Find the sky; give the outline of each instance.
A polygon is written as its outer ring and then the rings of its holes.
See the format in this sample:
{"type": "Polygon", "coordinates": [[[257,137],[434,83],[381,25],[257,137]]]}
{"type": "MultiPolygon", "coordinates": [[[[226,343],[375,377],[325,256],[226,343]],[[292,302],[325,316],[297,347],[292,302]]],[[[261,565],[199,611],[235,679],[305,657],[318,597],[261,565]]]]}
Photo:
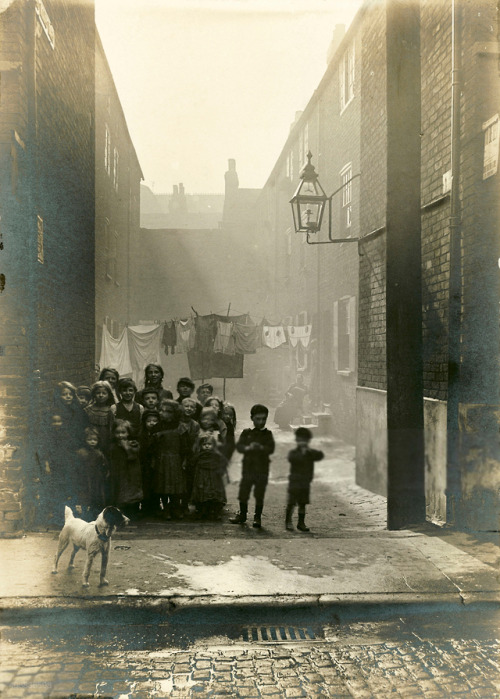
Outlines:
{"type": "Polygon", "coordinates": [[[259,188],[264,185],[287,137],[296,112],[305,107],[326,69],[326,54],[336,23],[349,25],[362,0],[95,0],[97,25],[144,175],[144,182],[157,193],[170,192],[174,184],[183,182],[188,193],[223,193],[228,158],[235,158],[241,187],[259,188]]]}

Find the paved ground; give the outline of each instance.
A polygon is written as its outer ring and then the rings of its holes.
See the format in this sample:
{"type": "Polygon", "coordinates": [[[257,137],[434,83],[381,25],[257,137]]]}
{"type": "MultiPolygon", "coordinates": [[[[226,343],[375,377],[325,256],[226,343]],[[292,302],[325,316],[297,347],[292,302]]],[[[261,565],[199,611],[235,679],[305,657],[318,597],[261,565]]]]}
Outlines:
{"type": "Polygon", "coordinates": [[[73,573],[66,570],[67,553],[58,576],[50,575],[58,532],[29,533],[24,539],[0,540],[1,665],[0,688],[3,697],[111,697],[115,698],[224,696],[247,697],[343,696],[348,697],[500,697],[498,622],[498,537],[451,532],[429,525],[418,531],[388,532],[385,528],[385,499],[358,488],[354,482],[353,449],[337,441],[321,442],[327,458],[318,465],[307,519],[311,533],[286,532],[283,520],[291,434],[280,434],[271,472],[262,530],[232,525],[227,520],[237,506],[238,458],[231,464],[227,511],[221,523],[203,523],[191,517],[182,522],[139,521],[113,538],[108,587],[99,589],[95,569],[88,590],[80,587],[85,554],[79,553],[73,573]]]}
{"type": "MultiPolygon", "coordinates": [[[[108,576],[110,587],[98,588],[98,566],[92,571],[90,588],[81,590],[81,577],[85,553],[78,554],[74,571],[67,571],[68,551],[62,556],[59,575],[51,576],[51,565],[57,544],[58,532],[30,533],[25,538],[0,541],[0,556],[4,562],[0,577],[0,597],[5,607],[39,599],[49,600],[121,597],[185,599],[203,598],[211,602],[251,596],[310,597],[350,600],[361,596],[372,595],[383,601],[395,597],[432,596],[441,600],[453,595],[457,600],[471,601],[481,594],[484,598],[500,592],[495,566],[499,548],[490,541],[474,547],[475,537],[453,536],[432,525],[421,531],[388,532],[385,527],[386,499],[359,488],[354,481],[353,448],[332,439],[317,442],[325,452],[325,460],[317,464],[307,519],[311,532],[285,531],[284,512],[288,467],[286,456],[292,442],[291,433],[279,433],[266,500],[262,529],[229,524],[229,515],[236,508],[229,505],[221,523],[200,522],[192,516],[181,522],[167,522],[160,519],[136,522],[113,537],[108,576]]],[[[235,458],[230,469],[230,483],[227,488],[228,502],[236,505],[240,465],[240,458],[235,458]]]]}
{"type": "Polygon", "coordinates": [[[7,630],[0,645],[2,660],[0,686],[4,699],[19,697],[63,699],[69,697],[112,697],[116,699],[147,699],[151,697],[312,697],[350,697],[357,699],[396,697],[425,697],[432,699],[456,696],[493,698],[500,696],[500,641],[495,639],[495,629],[479,613],[471,626],[453,623],[448,615],[379,621],[354,621],[324,626],[321,639],[300,643],[288,642],[280,644],[248,643],[222,636],[201,639],[186,648],[168,648],[168,638],[158,639],[158,629],[137,628],[120,637],[120,629],[115,627],[115,640],[111,648],[107,638],[99,640],[98,629],[87,629],[88,637],[69,645],[61,639],[29,640],[30,631],[20,639],[7,630]]]}

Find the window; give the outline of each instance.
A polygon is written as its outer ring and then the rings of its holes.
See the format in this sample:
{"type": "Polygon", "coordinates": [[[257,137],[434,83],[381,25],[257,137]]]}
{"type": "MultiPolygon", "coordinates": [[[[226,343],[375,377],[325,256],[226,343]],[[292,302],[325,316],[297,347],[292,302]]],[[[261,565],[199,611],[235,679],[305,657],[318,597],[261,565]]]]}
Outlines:
{"type": "Polygon", "coordinates": [[[110,231],[109,220],[106,216],[104,223],[104,244],[105,250],[108,254],[110,250],[111,241],[110,240],[110,231]]]}
{"type": "Polygon", "coordinates": [[[356,329],[356,297],[349,297],[347,296],[342,298],[334,303],[333,326],[334,338],[334,364],[338,373],[350,373],[355,371],[356,329]]]}
{"type": "Polygon", "coordinates": [[[113,185],[116,191],[118,191],[118,174],[119,156],[118,151],[115,146],[113,154],[113,185]]]}
{"type": "Polygon", "coordinates": [[[105,140],[104,159],[104,163],[105,169],[108,175],[110,175],[111,169],[111,142],[109,129],[106,123],[105,126],[105,140]]]}
{"type": "Polygon", "coordinates": [[[43,218],[38,215],[37,218],[37,251],[38,249],[37,256],[38,261],[42,264],[44,263],[44,225],[43,218]]]}
{"type": "Polygon", "coordinates": [[[355,67],[355,55],[354,42],[347,49],[341,59],[339,67],[340,102],[340,109],[342,112],[354,97],[355,67]]]}
{"type": "MultiPolygon", "coordinates": [[[[117,270],[118,248],[118,234],[116,230],[115,230],[113,235],[109,234],[109,243],[108,252],[106,260],[107,261],[106,268],[106,277],[110,280],[114,279],[116,284],[117,280],[117,270]]],[[[108,228],[109,231],[109,225],[108,228]]]]}
{"type": "Polygon", "coordinates": [[[343,227],[350,228],[352,221],[352,164],[348,163],[341,171],[340,174],[342,186],[342,201],[341,218],[343,227]]]}
{"type": "Polygon", "coordinates": [[[47,38],[53,51],[55,48],[55,31],[45,7],[42,0],[35,0],[35,12],[39,22],[47,38]]]}
{"type": "Polygon", "coordinates": [[[484,140],[484,152],[483,175],[483,179],[487,179],[491,176],[496,174],[498,168],[499,140],[499,116],[497,113],[495,116],[483,124],[484,140]]]}

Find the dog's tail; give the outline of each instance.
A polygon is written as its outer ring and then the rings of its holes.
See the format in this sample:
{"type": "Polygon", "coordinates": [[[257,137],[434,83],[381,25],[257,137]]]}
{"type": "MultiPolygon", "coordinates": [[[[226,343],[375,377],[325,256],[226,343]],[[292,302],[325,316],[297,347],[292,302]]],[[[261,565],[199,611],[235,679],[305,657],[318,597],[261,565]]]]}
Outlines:
{"type": "Polygon", "coordinates": [[[74,518],[74,516],[72,510],[66,504],[65,509],[65,524],[68,520],[69,519],[74,518]]]}

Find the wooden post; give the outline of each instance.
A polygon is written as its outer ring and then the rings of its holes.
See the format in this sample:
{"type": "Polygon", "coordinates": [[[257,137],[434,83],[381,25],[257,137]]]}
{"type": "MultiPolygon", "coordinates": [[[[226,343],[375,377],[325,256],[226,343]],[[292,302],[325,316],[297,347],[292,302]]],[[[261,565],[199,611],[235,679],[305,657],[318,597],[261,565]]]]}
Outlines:
{"type": "MultiPolygon", "coordinates": [[[[226,379],[224,376],[223,381],[223,399],[225,402],[226,396],[226,379]]],[[[228,318],[231,306],[231,301],[228,306],[227,315],[228,318]]]]}
{"type": "Polygon", "coordinates": [[[386,309],[388,467],[388,529],[397,529],[425,521],[425,482],[422,343],[420,182],[421,152],[420,20],[420,4],[418,0],[387,0],[386,12],[387,62],[387,112],[386,309]]]}

